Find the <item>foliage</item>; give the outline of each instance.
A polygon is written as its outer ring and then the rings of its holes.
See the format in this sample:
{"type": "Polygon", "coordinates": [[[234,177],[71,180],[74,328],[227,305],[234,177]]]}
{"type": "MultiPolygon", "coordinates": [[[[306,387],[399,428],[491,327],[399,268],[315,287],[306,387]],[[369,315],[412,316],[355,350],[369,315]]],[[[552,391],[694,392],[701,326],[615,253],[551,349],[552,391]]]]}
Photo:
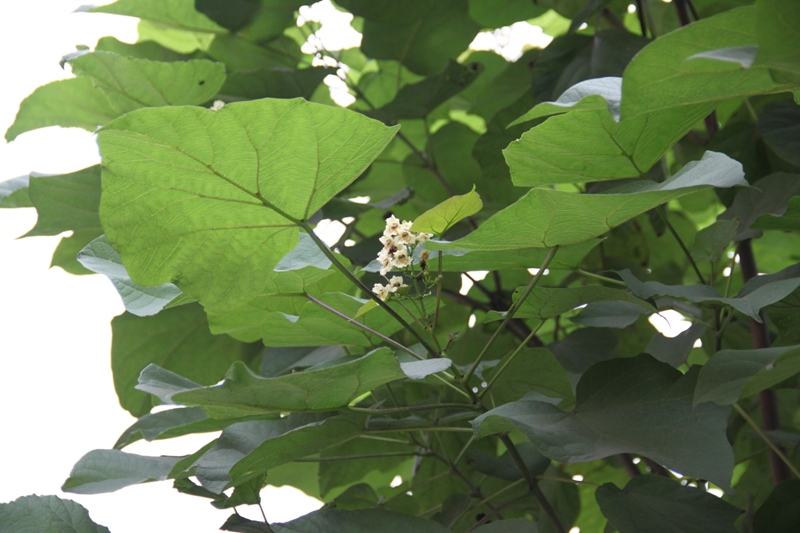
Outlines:
{"type": "MultiPolygon", "coordinates": [[[[591,531],[790,531],[797,520],[800,425],[800,265],[798,261],[800,99],[799,12],[790,0],[637,1],[337,0],[364,36],[359,48],[324,49],[315,21],[296,23],[301,1],[120,0],[87,10],[141,18],[139,43],[127,44],[106,36],[95,47],[64,56],[75,77],[42,86],[25,100],[6,138],[51,125],[97,130],[102,164],[58,177],[33,175],[0,184],[0,208],[36,207],[39,222],[26,236],[74,233],[61,241],[52,263],[74,274],[101,273],[112,279],[128,311],[113,320],[112,369],[121,406],[139,418],[111,450],[92,450],[77,462],[63,489],[75,493],[105,493],[138,483],[170,480],[181,493],[206,498],[218,509],[260,504],[259,490],[267,484],[293,485],[325,502],[323,509],[289,523],[269,525],[231,515],[221,528],[230,531],[376,531],[564,532],[575,526],[591,531]],[[515,62],[467,48],[478,32],[529,19],[553,38],[547,47],[529,49],[515,62]],[[221,431],[208,446],[179,457],[148,457],[123,451],[131,442],[221,431]],[[688,324],[685,333],[666,337],[650,326],[677,311],[688,324]],[[354,102],[346,110],[331,100],[330,75],[346,86],[354,102]],[[338,221],[345,230],[328,245],[314,230],[323,219],[338,221]]],[[[41,531],[62,520],[76,531],[107,531],[70,500],[30,496],[0,506],[3,531],[41,531]]]]}

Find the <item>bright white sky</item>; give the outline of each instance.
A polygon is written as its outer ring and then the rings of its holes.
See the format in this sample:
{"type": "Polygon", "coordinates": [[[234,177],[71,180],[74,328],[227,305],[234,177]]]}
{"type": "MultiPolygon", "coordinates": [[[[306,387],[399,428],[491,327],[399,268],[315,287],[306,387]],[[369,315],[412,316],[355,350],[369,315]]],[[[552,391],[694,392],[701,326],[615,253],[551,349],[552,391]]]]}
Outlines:
{"type": "MultiPolygon", "coordinates": [[[[4,438],[0,440],[3,473],[0,477],[0,503],[28,494],[54,494],[76,500],[89,509],[92,518],[115,533],[139,533],[146,530],[216,532],[230,512],[215,510],[206,500],[176,493],[169,482],[133,486],[111,494],[87,496],[60,493],[60,487],[75,462],[85,453],[96,448],[111,447],[121,432],[135,420],[118,406],[110,370],[110,319],[124,310],[109,280],[101,276],[73,276],[47,267],[59,237],[38,237],[16,240],[36,223],[34,209],[0,209],[0,374],[3,380],[0,390],[4,438]]],[[[0,22],[0,50],[4,50],[0,64],[4,82],[0,85],[0,133],[4,133],[14,120],[19,102],[41,84],[70,75],[58,66],[60,58],[81,43],[92,47],[100,36],[111,35],[128,42],[136,41],[135,19],[99,14],[71,13],[84,2],[73,0],[32,0],[6,3],[0,22]]],[[[0,142],[0,181],[35,172],[54,174],[71,172],[99,162],[93,135],[80,129],[49,128],[23,134],[11,144],[0,142]]],[[[269,487],[262,492],[264,509],[270,522],[285,522],[318,508],[320,503],[294,489],[269,487]]],[[[526,41],[546,45],[549,40],[539,29],[521,22],[522,26],[482,35],[472,46],[479,49],[494,49],[511,60],[518,58],[526,41]]],[[[180,455],[194,451],[215,435],[152,443],[138,442],[127,450],[146,455],[180,455]]],[[[257,509],[239,511],[257,520],[257,509]]],[[[322,33],[322,38],[331,49],[331,36],[322,33]]]]}

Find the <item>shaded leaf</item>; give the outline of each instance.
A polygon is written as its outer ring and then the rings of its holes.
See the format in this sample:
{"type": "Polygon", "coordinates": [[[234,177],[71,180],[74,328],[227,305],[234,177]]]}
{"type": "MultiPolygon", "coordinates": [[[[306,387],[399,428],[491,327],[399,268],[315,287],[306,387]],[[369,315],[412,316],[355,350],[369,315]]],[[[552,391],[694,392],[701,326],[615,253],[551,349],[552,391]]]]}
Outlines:
{"type": "Polygon", "coordinates": [[[468,46],[481,27],[468,16],[467,0],[448,0],[432,3],[421,0],[398,3],[387,0],[342,0],[339,4],[355,15],[365,18],[361,49],[365,55],[377,59],[395,59],[417,74],[430,75],[439,72],[448,60],[457,58],[468,46]]]}
{"type": "Polygon", "coordinates": [[[624,328],[634,323],[642,314],[651,312],[651,310],[641,304],[627,301],[611,300],[613,301],[602,301],[589,304],[579,312],[577,316],[571,318],[570,320],[581,325],[591,327],[603,327],[624,328]]]}
{"type": "Polygon", "coordinates": [[[793,195],[800,195],[800,174],[778,172],[769,175],[759,180],[751,187],[739,191],[730,207],[717,218],[724,220],[738,219],[739,223],[736,241],[759,236],[756,232],[750,230],[750,226],[762,215],[771,215],[780,217],[786,213],[790,199],[793,195]]]}
{"type": "Polygon", "coordinates": [[[737,229],[739,224],[738,220],[729,220],[719,219],[713,224],[703,229],[697,233],[692,247],[691,254],[695,261],[700,262],[717,262],[725,250],[733,240],[737,233],[737,229]]]}
{"type": "MultiPolygon", "coordinates": [[[[492,387],[490,393],[496,404],[502,404],[518,400],[531,391],[535,391],[551,398],[566,399],[570,403],[574,403],[573,388],[566,373],[561,365],[550,351],[543,348],[525,348],[508,365],[492,387]]],[[[500,368],[502,368],[511,355],[509,354],[500,360],[495,368],[486,378],[491,379],[500,368]]]]}
{"type": "Polygon", "coordinates": [[[645,531],[679,531],[687,533],[733,533],[738,530],[733,526],[741,511],[719,498],[695,487],[684,486],[673,480],[653,475],[645,475],[632,478],[623,490],[610,483],[606,483],[596,490],[596,499],[603,513],[620,533],[633,533],[645,531]]]}
{"type": "Polygon", "coordinates": [[[415,533],[449,533],[448,529],[435,522],[405,514],[377,509],[364,509],[351,511],[334,509],[321,509],[290,522],[272,525],[272,530],[276,533],[315,533],[325,531],[339,531],[351,533],[371,533],[375,531],[376,524],[380,524],[381,533],[407,533],[411,530],[415,533]]]}
{"type": "Polygon", "coordinates": [[[696,342],[705,332],[707,328],[704,324],[694,323],[686,330],[673,337],[666,337],[660,333],[656,333],[649,341],[645,351],[658,360],[667,363],[676,368],[679,367],[685,363],[696,342]]]}
{"type": "Polygon", "coordinates": [[[69,477],[62,487],[62,491],[83,494],[95,494],[112,492],[131,485],[153,481],[161,481],[166,480],[174,467],[183,457],[152,457],[133,454],[116,450],[93,450],[82,457],[74,466],[69,477]]]}
{"type": "Polygon", "coordinates": [[[753,524],[753,532],[758,533],[792,533],[800,520],[800,480],[787,480],[775,486],[770,495],[756,513],[753,524]]]}
{"type": "Polygon", "coordinates": [[[800,46],[800,15],[791,3],[784,0],[759,0],[756,4],[756,24],[759,47],[755,65],[769,67],[773,78],[780,81],[800,82],[800,63],[795,52],[800,46]]]}
{"type": "MultiPolygon", "coordinates": [[[[640,307],[639,315],[647,311],[647,302],[625,290],[595,285],[591,286],[566,288],[553,288],[535,287],[516,312],[515,318],[534,318],[542,320],[562,314],[577,308],[582,305],[598,302],[625,302],[640,307]]],[[[504,312],[490,311],[485,318],[487,322],[501,319],[508,313],[504,312]]],[[[524,291],[526,287],[519,287],[514,292],[513,298],[515,302],[524,291]]]]}
{"type": "Polygon", "coordinates": [[[468,236],[451,243],[430,241],[425,245],[432,250],[468,250],[495,251],[574,244],[599,236],[622,223],[659,205],[709,186],[726,187],[745,184],[741,164],[721,154],[706,151],[701,162],[690,163],[664,183],[645,181],[627,184],[602,194],[579,194],[550,189],[532,189],[518,201],[494,215],[468,236]]]}
{"type": "Polygon", "coordinates": [[[725,435],[729,409],[708,403],[693,407],[692,400],[699,368],[695,367],[686,375],[644,354],[633,358],[611,360],[596,364],[583,375],[577,387],[577,403],[575,409],[567,413],[548,403],[522,400],[506,404],[480,416],[473,423],[476,435],[480,437],[516,428],[523,432],[543,455],[560,462],[586,462],[624,452],[641,454],[685,475],[707,479],[724,488],[729,489],[733,466],[733,453],[725,435]],[[670,433],[670,447],[663,447],[665,431],[670,433]],[[651,417],[654,409],[661,413],[658,418],[651,417]]]}
{"type": "MultiPolygon", "coordinates": [[[[273,378],[260,377],[242,363],[234,363],[225,376],[225,381],[220,385],[176,392],[169,395],[168,399],[174,403],[201,406],[213,418],[226,418],[274,412],[301,411],[328,411],[345,406],[360,395],[388,382],[406,377],[392,351],[387,348],[381,348],[353,361],[318,370],[308,370],[273,378]]],[[[148,390],[153,384],[140,383],[139,390],[148,390]]]]}
{"type": "Polygon", "coordinates": [[[309,100],[314,92],[326,76],[334,74],[333,69],[320,68],[295,69],[274,67],[232,72],[228,74],[224,84],[219,92],[222,96],[235,99],[282,98],[288,98],[301,97],[309,100]]]}
{"type": "Polygon", "coordinates": [[[757,127],[759,133],[770,148],[784,160],[796,166],[800,166],[800,110],[800,106],[790,100],[769,103],[759,115],[757,127]]]}
{"type": "MultiPolygon", "coordinates": [[[[498,457],[482,450],[475,449],[467,451],[465,458],[467,464],[476,471],[486,475],[510,481],[514,481],[524,478],[518,466],[507,450],[498,457]]],[[[539,453],[531,443],[520,443],[515,446],[520,455],[532,476],[541,476],[550,465],[550,460],[539,453]]]]}
{"type": "Polygon", "coordinates": [[[307,219],[353,180],[366,168],[393,136],[396,130],[349,111],[296,100],[262,100],[230,104],[216,112],[192,107],[174,107],[138,110],[106,126],[98,136],[104,167],[101,213],[107,237],[118,251],[134,282],[155,285],[175,281],[185,293],[219,309],[234,309],[267,290],[271,269],[297,244],[297,219],[307,219]]]}
{"type": "Polygon", "coordinates": [[[93,272],[105,275],[109,278],[119,294],[127,311],[137,316],[151,316],[159,312],[182,293],[174,284],[168,283],[154,287],[138,285],[132,281],[121,261],[119,255],[111,246],[105,236],[101,236],[92,241],[81,250],[77,257],[79,263],[93,272]]]}
{"type": "Polygon", "coordinates": [[[96,524],[90,519],[88,511],[81,505],[71,500],[63,499],[53,496],[40,496],[32,495],[18,498],[12,502],[0,504],[0,530],[6,533],[39,533],[43,532],[54,533],[110,533],[106,527],[96,524]]]}
{"type": "Polygon", "coordinates": [[[251,359],[259,349],[255,346],[249,346],[226,336],[215,336],[210,333],[206,316],[201,307],[195,303],[167,310],[151,317],[138,317],[128,313],[116,317],[112,322],[112,332],[111,363],[116,391],[121,405],[135,416],[140,416],[149,412],[153,402],[148,395],[134,389],[142,370],[149,365],[156,364],[202,385],[210,385],[219,381],[234,361],[251,359]]]}
{"type": "Polygon", "coordinates": [[[515,22],[534,18],[544,13],[546,8],[538,6],[526,0],[469,0],[469,14],[471,18],[486,28],[497,28],[505,26],[509,26],[515,22]]]}
{"type": "Polygon", "coordinates": [[[704,402],[713,402],[719,405],[730,405],[743,398],[769,388],[786,379],[800,373],[800,346],[789,346],[750,350],[723,350],[716,353],[701,370],[694,396],[694,405],[704,402]]]}
{"type": "Polygon", "coordinates": [[[535,523],[523,518],[494,521],[480,527],[475,530],[476,533],[538,533],[538,529],[536,523],[535,523]]]}

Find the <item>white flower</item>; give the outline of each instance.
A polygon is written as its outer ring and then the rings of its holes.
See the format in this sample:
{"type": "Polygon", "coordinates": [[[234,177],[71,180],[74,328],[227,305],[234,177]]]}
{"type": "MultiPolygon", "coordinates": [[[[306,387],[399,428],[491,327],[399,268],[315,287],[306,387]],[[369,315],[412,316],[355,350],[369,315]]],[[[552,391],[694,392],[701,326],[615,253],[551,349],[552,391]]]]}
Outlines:
{"type": "Polygon", "coordinates": [[[394,276],[388,280],[392,291],[395,292],[399,289],[408,287],[408,285],[404,283],[404,280],[402,276],[394,276]]]}
{"type": "Polygon", "coordinates": [[[398,230],[396,239],[400,242],[413,244],[415,241],[415,234],[409,231],[405,226],[401,225],[401,226],[398,230]]]}
{"type": "Polygon", "coordinates": [[[390,293],[390,292],[394,292],[389,284],[385,286],[379,283],[375,283],[373,287],[372,292],[377,295],[382,299],[380,300],[386,300],[390,293]]]}
{"type": "Polygon", "coordinates": [[[217,111],[223,108],[225,104],[224,101],[220,100],[215,100],[212,105],[209,109],[213,111],[217,111]]]}
{"type": "Polygon", "coordinates": [[[384,245],[385,249],[390,249],[398,244],[398,238],[393,235],[385,235],[379,238],[380,242],[384,245]]]}
{"type": "Polygon", "coordinates": [[[401,268],[409,266],[411,263],[411,259],[404,245],[402,248],[398,247],[398,251],[394,255],[393,261],[394,265],[401,268]]]}
{"type": "Polygon", "coordinates": [[[384,232],[384,236],[390,236],[396,233],[399,228],[400,228],[401,224],[400,220],[393,215],[392,215],[386,219],[386,226],[384,232]]]}
{"type": "Polygon", "coordinates": [[[416,242],[423,243],[432,238],[434,234],[424,233],[419,233],[417,234],[416,235],[416,242]]]}

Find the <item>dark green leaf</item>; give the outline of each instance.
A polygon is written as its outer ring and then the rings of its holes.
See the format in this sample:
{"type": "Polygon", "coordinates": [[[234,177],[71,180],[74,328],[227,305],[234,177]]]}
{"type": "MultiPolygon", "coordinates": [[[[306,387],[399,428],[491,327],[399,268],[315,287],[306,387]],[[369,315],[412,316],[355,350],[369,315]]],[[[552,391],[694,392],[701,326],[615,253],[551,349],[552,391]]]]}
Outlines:
{"type": "Polygon", "coordinates": [[[55,496],[40,496],[32,495],[21,497],[9,503],[0,504],[0,530],[6,533],[110,533],[106,527],[96,524],[90,519],[88,511],[81,505],[71,500],[62,499],[55,496]]]}
{"type": "Polygon", "coordinates": [[[730,244],[736,235],[739,222],[737,219],[731,220],[719,219],[713,224],[705,228],[697,233],[692,247],[691,254],[696,262],[717,262],[725,250],[730,244]]]}
{"type": "Polygon", "coordinates": [[[286,68],[262,68],[260,69],[233,72],[227,75],[225,83],[219,91],[223,98],[232,99],[285,98],[301,97],[309,100],[314,92],[326,76],[334,74],[333,69],[321,68],[294,69],[286,68]]]}
{"type": "Polygon", "coordinates": [[[534,18],[544,13],[546,8],[539,6],[534,3],[527,0],[469,0],[469,14],[472,19],[487,28],[498,28],[504,26],[509,26],[515,22],[534,18]]]}
{"type": "Polygon", "coordinates": [[[506,404],[478,417],[473,423],[477,436],[484,436],[516,428],[524,433],[543,455],[560,462],[581,462],[594,460],[624,452],[641,454],[685,475],[707,479],[724,488],[729,489],[733,466],[733,453],[725,435],[729,409],[708,403],[693,407],[692,400],[699,369],[695,367],[685,375],[645,354],[633,358],[612,360],[596,364],[582,376],[577,388],[577,405],[567,414],[549,403],[523,400],[506,404]],[[669,433],[673,445],[665,448],[663,442],[665,432],[669,433]],[[651,415],[655,408],[661,414],[657,419],[651,415]]]}
{"type": "Polygon", "coordinates": [[[374,110],[368,111],[367,115],[385,122],[391,122],[403,119],[415,119],[424,118],[437,107],[444,102],[468,87],[482,71],[481,65],[477,63],[461,65],[454,61],[449,61],[443,71],[428,77],[419,82],[403,86],[397,93],[392,101],[374,110]]]}
{"type": "Polygon", "coordinates": [[[183,457],[152,457],[133,454],[116,450],[95,450],[86,454],[76,463],[67,479],[62,487],[62,491],[83,494],[95,494],[112,492],[131,485],[154,481],[166,480],[174,467],[183,457]]]}
{"type": "Polygon", "coordinates": [[[351,510],[323,509],[304,516],[293,521],[281,524],[272,524],[272,530],[276,533],[313,533],[324,532],[373,533],[377,524],[382,533],[408,533],[412,531],[416,533],[448,533],[449,530],[435,522],[404,514],[376,509],[351,510]]]}
{"type": "MultiPolygon", "coordinates": [[[[550,318],[574,310],[582,305],[598,302],[625,302],[639,307],[638,315],[647,312],[649,305],[640,297],[635,296],[625,290],[595,285],[591,286],[558,289],[538,287],[534,288],[522,304],[514,316],[518,318],[535,318],[539,320],[550,318]]],[[[501,320],[507,313],[492,311],[487,314],[486,321],[501,320]]],[[[525,287],[519,287],[514,294],[515,302],[524,291],[525,287]]]]}
{"type": "Polygon", "coordinates": [[[787,100],[772,103],[766,106],[759,116],[758,121],[758,132],[770,148],[784,160],[796,166],[800,166],[800,127],[800,106],[787,100]]]}
{"type": "Polygon", "coordinates": [[[106,126],[98,137],[104,161],[104,187],[101,210],[106,235],[119,253],[133,280],[142,284],[158,285],[177,280],[182,291],[220,309],[237,308],[268,289],[271,268],[297,244],[297,219],[307,219],[360,174],[394,136],[396,130],[352,112],[302,101],[265,99],[231,104],[216,112],[190,107],[146,109],[131,113],[106,126]],[[237,154],[233,157],[223,157],[219,154],[237,154]]]}
{"type": "Polygon", "coordinates": [[[710,186],[727,187],[746,184],[739,163],[721,154],[706,151],[702,161],[688,164],[679,172],[663,183],[646,181],[631,183],[602,194],[579,194],[550,189],[532,189],[523,198],[490,218],[468,236],[451,243],[432,241],[426,244],[429,249],[495,251],[574,244],[599,236],[635,216],[664,203],[710,186]]]}
{"type": "Polygon", "coordinates": [[[474,533],[538,533],[538,529],[535,523],[523,518],[494,521],[476,529],[474,533]]]}
{"type": "Polygon", "coordinates": [[[260,0],[225,0],[224,2],[219,0],[195,0],[195,9],[220,25],[234,32],[240,30],[250,23],[260,7],[260,0]]]}
{"type": "Polygon", "coordinates": [[[719,218],[723,220],[737,219],[739,222],[736,240],[756,237],[760,235],[749,228],[759,216],[765,215],[782,216],[787,210],[789,201],[792,196],[800,194],[800,174],[779,172],[769,175],[759,180],[751,187],[739,191],[732,204],[719,218]]]}
{"type": "Polygon", "coordinates": [[[624,328],[629,326],[635,322],[642,314],[653,311],[641,303],[635,302],[612,300],[610,301],[602,301],[590,303],[578,313],[578,315],[569,319],[574,322],[589,327],[603,327],[624,328]]]}
{"type": "MultiPolygon", "coordinates": [[[[508,365],[492,387],[490,393],[496,404],[502,404],[518,400],[531,391],[535,391],[551,398],[565,399],[574,404],[573,388],[565,371],[549,350],[542,348],[525,348],[508,365]]],[[[499,368],[503,367],[511,354],[500,360],[495,368],[487,377],[491,379],[499,368]]]]}
{"type": "Polygon", "coordinates": [[[696,341],[703,335],[707,328],[701,323],[692,324],[690,328],[673,337],[666,337],[660,333],[655,334],[650,340],[645,350],[648,353],[658,360],[667,363],[676,368],[679,367],[685,363],[696,341]]]}
{"type": "Polygon", "coordinates": [[[113,335],[111,353],[111,363],[116,391],[121,405],[135,416],[140,416],[149,412],[153,401],[147,394],[134,390],[141,371],[149,365],[156,364],[202,385],[211,385],[219,381],[234,361],[251,359],[258,349],[225,336],[215,336],[210,333],[206,316],[199,304],[191,304],[164,311],[153,317],[139,317],[126,313],[115,318],[112,322],[113,335]]]}
{"type": "Polygon", "coordinates": [[[679,531],[683,533],[733,533],[738,530],[733,525],[741,512],[730,504],[706,492],[694,487],[682,486],[676,481],[653,475],[646,475],[632,478],[623,490],[610,483],[606,483],[596,490],[596,499],[603,513],[620,533],[636,533],[646,531],[679,531]]]}
{"type": "MultiPolygon", "coordinates": [[[[510,454],[506,451],[501,456],[497,457],[483,450],[469,450],[464,457],[469,466],[480,473],[510,481],[514,481],[524,478],[519,468],[510,454]]],[[[522,443],[515,446],[523,459],[530,473],[534,476],[540,476],[546,471],[550,464],[550,460],[539,453],[531,443],[522,443]]]]}
{"type": "Polygon", "coordinates": [[[340,0],[339,4],[355,15],[365,17],[361,50],[368,56],[378,59],[396,59],[415,73],[429,75],[439,72],[448,60],[457,58],[468,46],[481,27],[468,16],[467,0],[444,0],[432,3],[421,0],[398,3],[388,0],[340,0]]]}
{"type": "Polygon", "coordinates": [[[250,520],[241,516],[238,514],[232,514],[220,528],[223,531],[231,531],[241,533],[274,533],[274,530],[267,523],[250,520]]]}
{"type": "Polygon", "coordinates": [[[711,401],[719,405],[730,405],[743,398],[769,388],[786,379],[800,373],[800,346],[789,346],[750,350],[724,350],[717,352],[701,370],[694,396],[694,405],[711,401]]]}
{"type": "Polygon", "coordinates": [[[753,533],[792,533],[800,522],[800,480],[787,480],[776,486],[770,495],[756,513],[753,525],[753,533]]]}

